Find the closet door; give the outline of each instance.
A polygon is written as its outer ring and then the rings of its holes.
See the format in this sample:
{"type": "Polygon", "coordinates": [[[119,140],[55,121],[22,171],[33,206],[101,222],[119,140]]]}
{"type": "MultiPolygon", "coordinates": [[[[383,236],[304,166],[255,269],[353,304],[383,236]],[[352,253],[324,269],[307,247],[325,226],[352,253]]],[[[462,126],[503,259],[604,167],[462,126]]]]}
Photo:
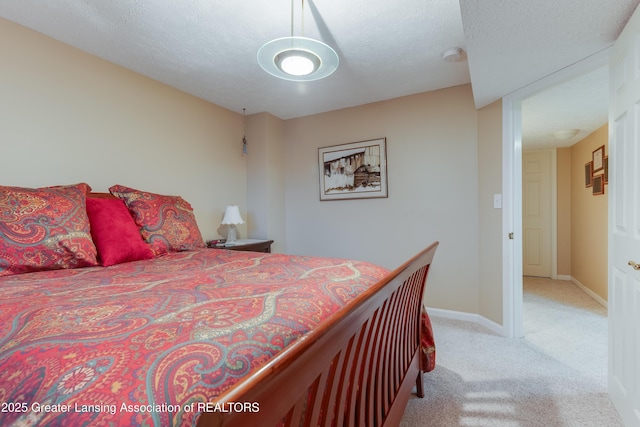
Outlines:
{"type": "Polygon", "coordinates": [[[523,276],[552,277],[551,256],[552,252],[551,243],[552,200],[551,181],[551,172],[552,154],[551,150],[542,150],[540,151],[529,151],[523,152],[522,177],[523,190],[522,188],[523,205],[522,209],[523,219],[523,276]]]}

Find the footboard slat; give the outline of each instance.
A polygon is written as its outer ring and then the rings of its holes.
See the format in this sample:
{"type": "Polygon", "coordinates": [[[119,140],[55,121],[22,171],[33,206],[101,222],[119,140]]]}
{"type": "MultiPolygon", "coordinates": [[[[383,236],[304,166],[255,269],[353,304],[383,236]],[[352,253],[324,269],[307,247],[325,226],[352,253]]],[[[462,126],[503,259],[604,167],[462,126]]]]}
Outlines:
{"type": "Polygon", "coordinates": [[[398,301],[395,307],[392,327],[389,329],[392,340],[389,352],[390,357],[387,358],[388,368],[388,382],[385,387],[386,395],[385,415],[393,402],[393,398],[397,391],[399,385],[400,365],[404,357],[402,341],[400,338],[402,333],[402,327],[403,313],[407,311],[401,308],[406,307],[408,288],[403,286],[399,291],[398,301]]]}
{"type": "MultiPolygon", "coordinates": [[[[409,340],[401,340],[398,344],[398,349],[396,355],[397,359],[395,364],[396,372],[394,376],[396,381],[395,390],[398,391],[402,383],[402,377],[411,359],[409,340]]],[[[400,318],[400,333],[403,333],[407,329],[409,336],[420,333],[413,328],[411,320],[413,315],[411,310],[402,310],[400,318]]],[[[402,287],[405,293],[403,302],[402,303],[404,307],[410,307],[413,296],[417,291],[422,298],[422,292],[411,287],[402,287]]]]}
{"type": "Polygon", "coordinates": [[[379,356],[377,381],[378,385],[376,388],[376,398],[379,402],[378,409],[376,415],[377,423],[380,424],[388,410],[389,406],[390,394],[388,390],[388,386],[390,378],[389,355],[393,354],[392,349],[393,331],[392,326],[394,317],[395,318],[398,295],[398,290],[391,295],[390,303],[387,309],[387,319],[384,323],[385,327],[381,331],[384,337],[379,356]]]}
{"type": "Polygon", "coordinates": [[[382,411],[384,404],[381,394],[383,383],[383,364],[381,359],[383,355],[386,332],[386,327],[388,323],[391,305],[390,301],[394,294],[389,298],[381,308],[382,312],[381,321],[377,331],[378,341],[372,350],[375,362],[371,367],[370,375],[372,386],[363,390],[363,398],[368,402],[373,402],[370,409],[370,422],[366,425],[381,425],[382,417],[382,411]]]}
{"type": "Polygon", "coordinates": [[[320,410],[325,409],[322,413],[322,420],[316,424],[327,427],[332,426],[333,416],[338,408],[340,400],[335,397],[339,393],[339,389],[342,384],[341,378],[345,378],[345,374],[344,370],[349,358],[354,340],[352,338],[348,344],[346,350],[340,353],[332,373],[330,387],[328,388],[322,403],[320,410]]]}
{"type": "MultiPolygon", "coordinates": [[[[348,372],[348,377],[342,381],[347,383],[346,392],[346,404],[340,410],[345,411],[344,425],[349,426],[356,426],[356,415],[360,409],[356,406],[357,398],[357,389],[356,385],[362,379],[361,371],[361,367],[365,352],[366,344],[370,338],[370,333],[374,319],[368,319],[361,330],[356,350],[351,361],[351,368],[348,372]]],[[[341,416],[336,421],[343,419],[341,416]]]]}
{"type": "Polygon", "coordinates": [[[310,391],[308,398],[308,410],[311,414],[307,417],[309,426],[317,426],[319,423],[319,419],[322,408],[322,404],[325,400],[324,397],[327,387],[329,387],[332,380],[332,373],[335,363],[335,359],[322,373],[318,380],[318,385],[312,392],[310,391]]]}
{"type": "Polygon", "coordinates": [[[300,338],[258,370],[221,395],[215,402],[224,405],[233,402],[259,403],[259,412],[219,412],[203,413],[198,422],[199,426],[232,426],[245,425],[268,426],[369,426],[398,425],[412,389],[420,375],[421,309],[426,278],[438,244],[435,242],[355,299],[348,307],[336,313],[315,330],[300,338]]]}
{"type": "MultiPolygon", "coordinates": [[[[392,388],[392,396],[397,391],[400,384],[400,376],[403,371],[403,366],[405,359],[408,355],[406,348],[403,344],[402,340],[397,339],[393,352],[392,369],[393,369],[392,374],[393,381],[390,385],[392,388]]],[[[408,326],[406,323],[407,318],[406,314],[407,310],[401,310],[396,320],[395,333],[397,335],[404,333],[408,326]]],[[[410,289],[403,286],[401,296],[400,305],[406,307],[409,300],[410,289]]]]}
{"type": "Polygon", "coordinates": [[[373,401],[373,396],[368,396],[367,391],[375,388],[375,377],[373,374],[375,359],[377,352],[380,327],[384,315],[384,311],[387,301],[385,300],[382,307],[375,311],[375,321],[371,330],[371,339],[367,341],[364,357],[365,361],[363,367],[357,395],[357,402],[359,402],[360,411],[357,418],[357,425],[375,425],[374,420],[374,407],[377,407],[378,403],[373,401]]]}
{"type": "Polygon", "coordinates": [[[399,338],[394,329],[395,318],[397,318],[400,304],[403,287],[394,292],[391,297],[388,309],[389,316],[383,331],[385,335],[385,343],[381,354],[379,378],[380,378],[380,386],[376,388],[380,399],[379,416],[380,423],[384,419],[384,415],[388,412],[394,394],[389,384],[393,381],[391,363],[392,356],[395,352],[395,341],[399,338]]]}

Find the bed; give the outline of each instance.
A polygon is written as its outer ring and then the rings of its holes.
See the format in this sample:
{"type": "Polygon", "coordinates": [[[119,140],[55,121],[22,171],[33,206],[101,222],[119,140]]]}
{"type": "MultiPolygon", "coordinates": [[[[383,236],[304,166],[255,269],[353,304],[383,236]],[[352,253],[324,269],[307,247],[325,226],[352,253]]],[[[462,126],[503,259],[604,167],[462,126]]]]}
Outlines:
{"type": "MultiPolygon", "coordinates": [[[[194,231],[181,223],[175,199],[163,200],[170,235],[158,238],[158,227],[147,227],[143,255],[111,264],[101,259],[98,233],[91,237],[97,248],[95,261],[83,250],[84,241],[78,241],[86,223],[64,238],[48,230],[49,238],[58,244],[66,239],[73,260],[55,260],[57,267],[24,271],[8,274],[7,259],[18,259],[15,253],[0,249],[0,425],[84,426],[89,425],[221,426],[262,425],[397,425],[413,387],[422,396],[422,372],[429,371],[434,350],[428,317],[422,307],[424,285],[438,242],[432,244],[393,272],[365,261],[207,249],[198,239],[192,248],[179,239],[194,231]],[[166,249],[164,239],[181,249],[166,249]]],[[[0,190],[0,238],[15,241],[36,235],[31,226],[28,233],[18,233],[15,218],[21,205],[0,190]]],[[[66,215],[85,202],[88,210],[92,198],[111,200],[110,204],[123,201],[104,194],[83,197],[90,188],[76,186],[77,204],[67,200],[66,215]]],[[[139,222],[150,220],[125,202],[137,232],[143,235],[139,222]]],[[[23,259],[32,259],[35,252],[25,249],[23,259]]],[[[133,201],[154,205],[137,194],[133,201]]],[[[118,228],[110,223],[104,234],[118,228]]],[[[60,190],[69,198],[69,189],[60,190]]]]}

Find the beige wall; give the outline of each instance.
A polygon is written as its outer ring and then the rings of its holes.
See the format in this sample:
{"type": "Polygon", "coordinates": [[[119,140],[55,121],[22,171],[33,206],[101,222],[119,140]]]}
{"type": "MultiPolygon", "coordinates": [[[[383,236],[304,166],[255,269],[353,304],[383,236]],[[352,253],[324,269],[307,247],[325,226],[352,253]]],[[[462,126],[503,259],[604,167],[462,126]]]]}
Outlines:
{"type": "Polygon", "coordinates": [[[571,148],[571,211],[571,265],[572,277],[606,301],[607,297],[607,256],[608,242],[607,238],[608,220],[608,186],[605,186],[605,194],[597,196],[592,195],[592,188],[585,188],[584,165],[592,159],[592,152],[603,144],[608,155],[608,126],[605,125],[582,140],[571,148]]]}
{"type": "Polygon", "coordinates": [[[248,153],[247,157],[248,211],[252,213],[248,220],[248,234],[255,238],[268,238],[274,240],[272,247],[272,252],[283,252],[285,248],[286,237],[285,202],[285,172],[283,135],[285,122],[267,113],[259,113],[247,117],[247,127],[248,153]]]}
{"type": "MultiPolygon", "coordinates": [[[[199,225],[206,239],[218,238],[217,230],[225,204],[239,204],[244,215],[246,209],[247,191],[246,160],[241,156],[242,116],[87,54],[8,21],[0,19],[0,181],[4,185],[27,186],[44,186],[85,181],[97,191],[106,191],[109,186],[118,183],[153,192],[181,195],[193,205],[199,225]]],[[[246,234],[244,227],[240,227],[240,235],[246,234]]]]}
{"type": "Polygon", "coordinates": [[[285,127],[287,251],[292,253],[364,259],[393,269],[435,239],[441,242],[427,288],[427,305],[473,313],[479,312],[478,221],[478,197],[477,114],[475,110],[470,85],[456,87],[287,121],[285,127]],[[387,137],[389,198],[384,199],[333,201],[319,201],[318,147],[387,137]]]}
{"type": "Polygon", "coordinates": [[[572,183],[571,147],[565,147],[556,149],[557,187],[557,273],[559,277],[565,279],[571,276],[571,232],[572,216],[571,199],[572,183]]]}
{"type": "Polygon", "coordinates": [[[502,194],[502,102],[498,101],[478,111],[478,160],[479,168],[478,181],[479,203],[479,283],[480,289],[479,314],[497,323],[502,324],[503,301],[502,296],[502,209],[496,209],[493,204],[494,194],[502,194]]]}

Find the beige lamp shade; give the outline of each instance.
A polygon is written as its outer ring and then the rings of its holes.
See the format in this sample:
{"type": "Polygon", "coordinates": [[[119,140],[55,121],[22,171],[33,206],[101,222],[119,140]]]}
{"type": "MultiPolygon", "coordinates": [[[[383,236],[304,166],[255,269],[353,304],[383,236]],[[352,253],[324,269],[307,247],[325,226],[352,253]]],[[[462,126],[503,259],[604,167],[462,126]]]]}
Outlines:
{"type": "Polygon", "coordinates": [[[221,224],[228,225],[244,224],[244,221],[241,216],[238,205],[231,205],[226,207],[223,219],[221,224]]]}
{"type": "Polygon", "coordinates": [[[244,220],[242,218],[240,214],[239,207],[236,205],[230,205],[226,207],[222,223],[224,225],[228,225],[227,244],[232,244],[237,240],[237,235],[235,225],[240,224],[244,224],[244,220]]]}

